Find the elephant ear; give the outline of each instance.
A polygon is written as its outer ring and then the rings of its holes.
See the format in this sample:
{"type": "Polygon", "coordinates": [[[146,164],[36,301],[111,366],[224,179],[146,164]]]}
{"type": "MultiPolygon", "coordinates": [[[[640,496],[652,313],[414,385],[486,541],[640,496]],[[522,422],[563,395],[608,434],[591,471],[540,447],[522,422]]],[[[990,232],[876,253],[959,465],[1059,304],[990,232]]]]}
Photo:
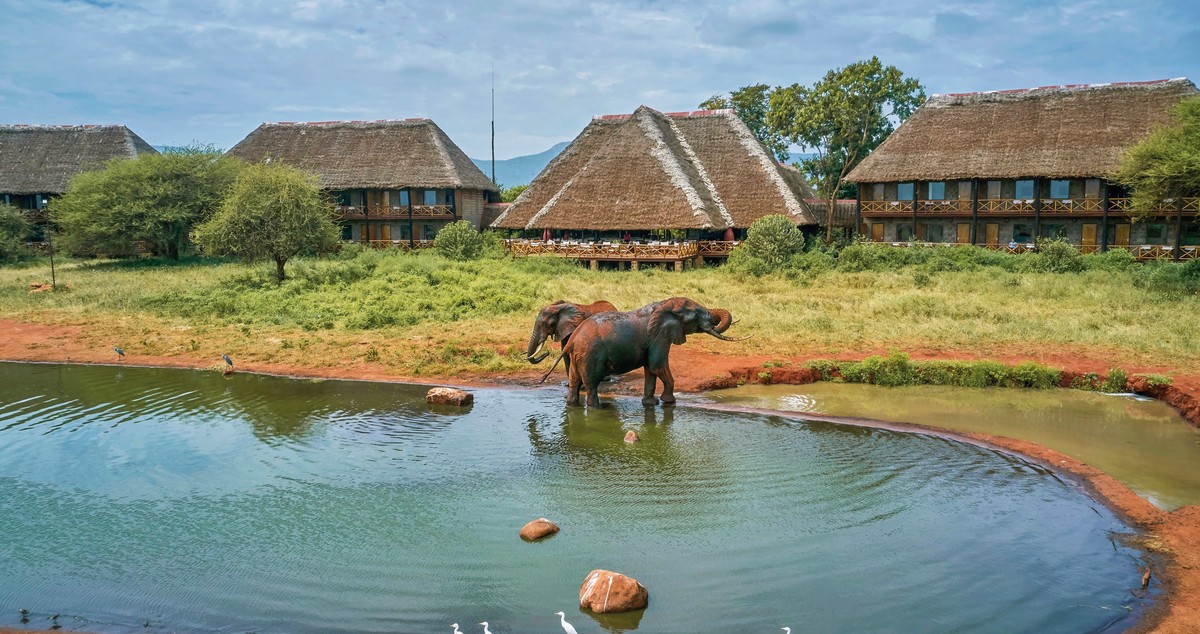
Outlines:
{"type": "Polygon", "coordinates": [[[555,334],[560,342],[569,337],[585,318],[584,314],[578,307],[573,304],[563,302],[558,308],[558,315],[555,334]]]}
{"type": "Polygon", "coordinates": [[[664,337],[673,344],[680,345],[686,343],[686,337],[681,319],[674,310],[676,307],[674,303],[668,300],[659,305],[651,314],[648,323],[648,329],[651,340],[657,340],[664,337]]]}

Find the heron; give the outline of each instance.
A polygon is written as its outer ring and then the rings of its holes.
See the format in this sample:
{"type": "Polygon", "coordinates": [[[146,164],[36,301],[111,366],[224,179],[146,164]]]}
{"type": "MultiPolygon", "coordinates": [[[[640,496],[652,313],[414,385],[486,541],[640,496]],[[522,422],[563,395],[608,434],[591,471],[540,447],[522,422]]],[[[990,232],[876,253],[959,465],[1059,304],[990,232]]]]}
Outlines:
{"type": "Polygon", "coordinates": [[[482,622],[479,624],[484,626],[484,634],[492,634],[489,629],[488,624],[488,622],[482,622]]]}
{"type": "Polygon", "coordinates": [[[121,361],[123,361],[125,356],[125,352],[121,347],[114,346],[112,349],[118,356],[121,361]]]}
{"type": "Polygon", "coordinates": [[[459,625],[456,623],[451,624],[451,625],[453,629],[454,630],[452,634],[462,634],[462,633],[459,629],[459,625]]]}
{"type": "Polygon", "coordinates": [[[560,611],[555,613],[556,615],[560,617],[561,626],[566,634],[578,634],[576,629],[569,623],[565,619],[565,613],[560,611]]]}
{"type": "Polygon", "coordinates": [[[785,634],[791,634],[791,628],[789,627],[783,627],[781,628],[784,633],[785,634]]]}
{"type": "Polygon", "coordinates": [[[234,364],[231,358],[226,354],[222,353],[221,356],[223,360],[224,360],[228,367],[232,368],[234,364]]]}

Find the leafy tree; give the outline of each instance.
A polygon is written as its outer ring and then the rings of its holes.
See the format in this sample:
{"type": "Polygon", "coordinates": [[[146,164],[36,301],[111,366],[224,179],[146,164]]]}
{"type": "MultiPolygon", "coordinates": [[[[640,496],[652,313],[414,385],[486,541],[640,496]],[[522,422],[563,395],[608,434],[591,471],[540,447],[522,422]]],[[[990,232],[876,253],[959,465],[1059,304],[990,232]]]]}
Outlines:
{"type": "Polygon", "coordinates": [[[756,84],[735,89],[728,95],[714,95],[699,105],[700,108],[716,110],[732,108],[738,116],[771,153],[781,162],[787,161],[789,155],[788,150],[789,144],[784,135],[767,125],[771,87],[766,84],[756,84]]]}
{"type": "Polygon", "coordinates": [[[242,163],[210,148],[186,148],[162,154],[143,154],[132,160],[122,159],[109,162],[103,170],[82,173],[72,180],[66,194],[52,201],[50,205],[51,218],[62,230],[62,247],[71,252],[89,254],[102,252],[119,255],[133,253],[140,241],[153,253],[175,259],[190,246],[190,233],[196,225],[210,217],[221,203],[222,196],[242,169],[242,163]]]}
{"type": "Polygon", "coordinates": [[[508,203],[515,201],[524,191],[528,189],[529,185],[519,185],[514,187],[503,188],[501,191],[501,201],[508,203]]]}
{"type": "Polygon", "coordinates": [[[1134,209],[1143,214],[1163,199],[1183,197],[1200,197],[1200,97],[1193,97],[1177,103],[1172,110],[1173,125],[1156,130],[1131,149],[1124,158],[1116,176],[1118,181],[1132,189],[1134,209]]]}
{"type": "Polygon", "coordinates": [[[484,238],[469,221],[459,220],[448,224],[439,231],[435,238],[434,245],[436,250],[446,258],[459,261],[472,260],[480,257],[485,246],[484,238]]]}
{"type": "Polygon", "coordinates": [[[195,230],[195,239],[205,249],[213,254],[238,256],[251,261],[269,259],[275,262],[277,277],[281,282],[285,277],[285,263],[294,256],[322,251],[336,245],[340,232],[336,223],[336,206],[323,191],[316,176],[284,163],[248,165],[236,180],[218,211],[195,230]]]}
{"type": "Polygon", "coordinates": [[[19,209],[8,205],[0,204],[0,262],[6,263],[17,262],[30,254],[25,241],[32,234],[33,228],[32,224],[19,209]]]}
{"type": "Polygon", "coordinates": [[[902,72],[893,66],[884,67],[876,56],[829,72],[810,87],[795,85],[773,89],[770,96],[767,125],[788,140],[815,152],[813,156],[800,161],[800,167],[810,175],[820,195],[828,201],[827,240],[832,240],[832,229],[836,200],[843,187],[845,176],[890,134],[898,123],[908,118],[925,99],[924,89],[915,78],[905,78],[902,72]]]}
{"type": "Polygon", "coordinates": [[[730,255],[728,264],[731,269],[758,275],[780,270],[790,265],[792,259],[803,250],[805,243],[803,235],[792,219],[782,215],[768,215],[756,220],[747,231],[747,237],[730,255]]]}

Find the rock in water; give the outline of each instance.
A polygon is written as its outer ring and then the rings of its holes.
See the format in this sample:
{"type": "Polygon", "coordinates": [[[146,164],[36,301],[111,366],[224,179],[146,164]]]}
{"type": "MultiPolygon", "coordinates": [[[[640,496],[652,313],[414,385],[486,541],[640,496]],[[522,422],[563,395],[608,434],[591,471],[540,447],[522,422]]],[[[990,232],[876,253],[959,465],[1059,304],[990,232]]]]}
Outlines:
{"type": "Polygon", "coordinates": [[[462,390],[451,388],[438,387],[430,389],[426,396],[427,403],[438,405],[450,405],[462,407],[473,405],[473,394],[462,390]]]}
{"type": "Polygon", "coordinates": [[[598,569],[592,571],[585,579],[580,590],[580,606],[597,613],[624,612],[646,608],[648,602],[648,591],[644,586],[634,579],[625,575],[605,570],[598,569]]]}
{"type": "Polygon", "coordinates": [[[527,541],[535,541],[556,533],[560,530],[558,526],[546,518],[540,518],[527,523],[520,531],[520,537],[527,541]]]}
{"type": "Polygon", "coordinates": [[[626,434],[624,438],[624,442],[629,443],[634,443],[639,442],[640,439],[636,431],[630,429],[626,434]]]}

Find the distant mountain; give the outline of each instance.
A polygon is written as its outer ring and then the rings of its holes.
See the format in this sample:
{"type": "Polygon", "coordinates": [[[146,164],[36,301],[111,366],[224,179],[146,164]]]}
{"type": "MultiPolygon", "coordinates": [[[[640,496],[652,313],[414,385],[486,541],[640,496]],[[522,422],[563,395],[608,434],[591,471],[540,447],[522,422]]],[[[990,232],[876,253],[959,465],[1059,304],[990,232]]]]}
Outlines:
{"type": "MultiPolygon", "coordinates": [[[[562,141],[547,150],[536,154],[522,156],[495,161],[495,173],[497,181],[505,188],[529,184],[541,171],[552,160],[570,143],[562,141]]],[[[479,159],[471,159],[488,177],[492,177],[490,159],[479,159]]]]}

